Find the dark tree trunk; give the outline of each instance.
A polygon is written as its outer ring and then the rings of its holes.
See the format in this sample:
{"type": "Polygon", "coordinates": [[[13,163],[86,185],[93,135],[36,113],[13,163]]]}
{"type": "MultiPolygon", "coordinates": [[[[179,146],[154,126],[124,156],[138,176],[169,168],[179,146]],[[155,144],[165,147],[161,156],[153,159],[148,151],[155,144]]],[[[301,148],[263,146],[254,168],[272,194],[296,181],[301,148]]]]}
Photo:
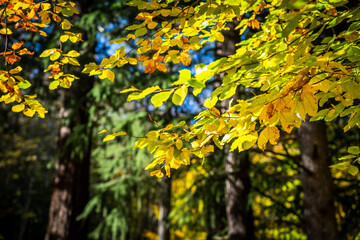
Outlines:
{"type": "MultiPolygon", "coordinates": [[[[79,80],[75,80],[70,90],[65,90],[64,108],[61,111],[61,124],[59,130],[58,148],[59,154],[55,167],[55,178],[49,213],[49,220],[45,240],[80,240],[87,239],[87,234],[86,221],[77,221],[76,218],[81,214],[89,199],[89,187],[90,165],[92,138],[92,125],[89,111],[91,104],[91,100],[88,95],[94,85],[95,81],[94,77],[90,77],[82,75],[79,80]]],[[[96,40],[88,40],[96,38],[85,33],[83,34],[84,39],[87,43],[79,60],[81,66],[91,61],[89,57],[93,57],[95,53],[96,40]]],[[[91,0],[80,0],[76,2],[80,15],[74,15],[73,20],[77,21],[85,14],[91,10],[95,1],[91,0]]],[[[74,74],[79,76],[79,73],[74,74]]]]}
{"type": "Polygon", "coordinates": [[[299,133],[301,156],[301,161],[303,166],[301,176],[304,192],[304,211],[305,231],[309,240],[339,240],[335,215],[333,184],[329,168],[328,148],[327,144],[326,127],[325,123],[321,121],[318,122],[302,122],[299,133]]]}
{"type": "Polygon", "coordinates": [[[88,200],[89,194],[89,172],[92,137],[92,127],[89,123],[88,100],[86,95],[93,86],[93,79],[88,79],[87,85],[77,82],[71,89],[72,93],[70,99],[72,103],[71,111],[63,109],[61,115],[65,118],[70,114],[70,124],[60,126],[58,148],[60,153],[55,168],[55,175],[54,188],[50,206],[48,227],[45,239],[48,240],[56,239],[79,240],[87,238],[87,232],[84,222],[77,221],[76,218],[83,210],[88,200]]]}
{"type": "MultiPolygon", "coordinates": [[[[250,161],[248,153],[243,153],[239,154],[236,152],[229,152],[230,147],[226,145],[224,155],[224,162],[226,175],[225,186],[225,193],[226,211],[228,226],[228,240],[249,240],[253,239],[253,220],[251,208],[248,199],[251,185],[248,172],[249,170],[250,161]]],[[[229,24],[230,30],[223,33],[224,37],[224,42],[217,42],[216,57],[219,58],[228,56],[235,53],[236,45],[240,40],[239,32],[234,30],[236,23],[234,22],[229,24]]],[[[222,107],[223,112],[228,103],[225,101],[222,107]]],[[[233,98],[239,98],[238,94],[233,98]]]]}
{"type": "Polygon", "coordinates": [[[228,240],[249,240],[253,239],[253,218],[251,209],[248,203],[248,198],[250,191],[250,181],[248,173],[250,162],[248,153],[244,152],[239,154],[235,152],[228,152],[225,159],[225,169],[227,176],[225,183],[225,192],[226,210],[228,225],[228,240]]]}
{"type": "Polygon", "coordinates": [[[159,240],[170,240],[170,234],[168,224],[168,216],[170,212],[170,208],[171,190],[171,179],[166,176],[164,176],[161,181],[161,186],[160,195],[161,193],[160,200],[159,218],[158,227],[158,232],[159,240]]]}

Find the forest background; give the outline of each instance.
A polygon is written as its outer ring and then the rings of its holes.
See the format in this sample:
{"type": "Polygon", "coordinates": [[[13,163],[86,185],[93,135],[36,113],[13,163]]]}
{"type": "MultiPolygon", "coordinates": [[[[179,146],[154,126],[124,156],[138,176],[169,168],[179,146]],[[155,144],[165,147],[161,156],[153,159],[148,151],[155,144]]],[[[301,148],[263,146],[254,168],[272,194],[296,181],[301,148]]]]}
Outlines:
{"type": "MultiPolygon", "coordinates": [[[[161,165],[162,169],[149,172],[145,170],[153,159],[150,142],[141,142],[142,139],[153,139],[152,134],[165,134],[175,126],[190,126],[205,126],[204,132],[216,131],[222,134],[231,131],[231,121],[226,119],[230,98],[241,101],[258,96],[270,86],[261,88],[237,84],[235,88],[222,84],[226,81],[226,74],[211,74],[209,83],[190,77],[207,73],[205,66],[237,53],[240,46],[260,48],[261,44],[252,42],[261,38],[260,33],[266,29],[266,21],[271,19],[271,4],[259,1],[233,3],[249,10],[234,21],[223,19],[228,30],[217,29],[212,40],[198,46],[199,42],[195,35],[179,37],[174,45],[185,53],[175,53],[171,61],[161,65],[161,60],[155,63],[155,70],[138,60],[148,49],[152,55],[158,50],[154,35],[159,27],[149,21],[141,25],[146,16],[138,14],[144,9],[150,12],[159,8],[159,1],[148,2],[141,8],[141,1],[132,1],[132,7],[121,1],[76,1],[76,7],[67,1],[49,1],[52,5],[40,5],[39,9],[52,11],[52,19],[41,33],[30,26],[35,22],[30,16],[33,1],[12,1],[2,0],[1,5],[2,20],[1,40],[3,49],[1,64],[2,101],[0,119],[2,125],[0,145],[0,239],[199,239],[358,239],[360,230],[359,184],[358,163],[360,136],[357,126],[359,122],[358,93],[360,11],[357,1],[270,1],[275,5],[285,9],[290,16],[278,22],[284,38],[294,41],[295,51],[302,48],[302,41],[296,42],[296,34],[307,36],[307,30],[316,37],[304,47],[302,54],[293,57],[281,56],[285,63],[276,54],[282,51],[283,45],[264,51],[274,51],[275,57],[268,59],[256,56],[270,73],[296,66],[296,60],[315,54],[317,62],[308,62],[310,73],[317,76],[325,72],[330,75],[323,77],[331,87],[326,90],[333,96],[313,95],[317,100],[322,99],[322,103],[308,103],[298,114],[304,121],[307,114],[321,121],[302,123],[299,131],[290,127],[301,123],[281,121],[282,129],[276,131],[270,103],[260,103],[266,107],[262,121],[264,128],[257,126],[257,132],[273,129],[264,142],[253,142],[251,146],[239,138],[225,145],[217,139],[211,139],[217,147],[209,147],[209,134],[198,135],[198,145],[192,148],[207,146],[200,153],[192,152],[191,159],[180,153],[184,162],[161,165]],[[47,112],[36,104],[36,117],[30,105],[11,103],[6,96],[16,89],[17,84],[25,97],[35,93],[47,112]],[[121,55],[122,51],[131,52],[128,57],[139,61],[119,68],[106,67],[113,54],[121,55]],[[49,79],[60,72],[54,67],[56,59],[68,59],[58,82],[49,79]],[[309,16],[306,6],[312,3],[319,4],[308,12],[319,11],[315,25],[302,16],[309,16]],[[16,66],[21,66],[22,79],[11,85],[4,72],[17,75],[16,66]],[[16,22],[14,16],[21,13],[10,11],[19,3],[26,4],[21,7],[28,17],[16,22]],[[344,71],[355,85],[341,88],[330,84],[333,80],[343,86],[339,78],[345,78],[344,71]],[[103,69],[102,73],[91,74],[81,73],[84,66],[94,69],[90,62],[103,69]],[[131,31],[134,37],[150,39],[150,45],[132,41],[131,31]],[[169,179],[166,165],[176,168],[169,179]],[[118,53],[119,45],[127,35],[125,47],[118,53]],[[215,117],[202,123],[205,112],[215,117]],[[133,90],[148,89],[146,93],[140,91],[119,93],[125,89],[133,90]],[[349,126],[349,118],[353,123],[344,134],[344,127],[349,126]],[[320,70],[313,70],[312,64],[318,64],[320,70]],[[196,89],[202,89],[201,93],[194,97],[196,89]],[[11,29],[20,21],[23,26],[11,29]],[[98,132],[110,132],[106,137],[98,132]],[[335,57],[325,53],[337,52],[335,57]],[[194,120],[193,115],[204,114],[194,120]],[[212,95],[218,89],[219,96],[212,95]],[[329,45],[332,51],[322,46],[329,45]],[[352,99],[351,105],[345,99],[352,99]]],[[[167,1],[167,8],[189,9],[197,5],[204,6],[205,15],[221,17],[221,13],[228,11],[223,1],[167,1]]],[[[165,135],[159,142],[175,152],[189,146],[177,129],[167,143],[165,135]]],[[[177,24],[177,13],[159,16],[159,22],[171,19],[177,24]]],[[[184,15],[185,23],[178,19],[178,27],[184,27],[191,17],[184,15]]],[[[256,81],[265,82],[259,75],[255,75],[256,81]]]]}

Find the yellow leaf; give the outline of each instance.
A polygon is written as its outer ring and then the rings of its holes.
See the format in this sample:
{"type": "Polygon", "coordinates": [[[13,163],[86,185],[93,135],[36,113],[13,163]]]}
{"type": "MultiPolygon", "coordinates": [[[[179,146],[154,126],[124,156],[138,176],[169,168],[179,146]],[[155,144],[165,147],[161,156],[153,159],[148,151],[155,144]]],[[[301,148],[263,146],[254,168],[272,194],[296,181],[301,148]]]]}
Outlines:
{"type": "Polygon", "coordinates": [[[23,112],[23,114],[29,117],[33,117],[35,113],[35,111],[29,108],[26,108],[23,112]]]}
{"type": "Polygon", "coordinates": [[[57,60],[61,55],[62,54],[58,51],[54,52],[54,53],[50,55],[50,60],[53,61],[57,60]]]}
{"type": "Polygon", "coordinates": [[[135,31],[135,36],[138,37],[145,35],[147,33],[147,29],[143,27],[144,28],[140,28],[135,31]]]}
{"type": "Polygon", "coordinates": [[[137,65],[137,59],[135,58],[128,58],[127,61],[132,65],[137,65]]]}
{"type": "Polygon", "coordinates": [[[224,42],[224,37],[220,32],[216,32],[214,36],[215,36],[216,40],[220,42],[224,42]]]}
{"type": "Polygon", "coordinates": [[[69,51],[66,55],[65,53],[64,56],[72,57],[76,57],[80,56],[80,53],[76,52],[78,51],[73,50],[69,51]]]}
{"type": "Polygon", "coordinates": [[[7,28],[4,28],[0,30],[0,34],[9,35],[11,35],[13,33],[11,29],[7,28]]]}
{"type": "Polygon", "coordinates": [[[168,124],[163,130],[163,131],[167,131],[173,128],[174,125],[172,124],[168,124]]]}
{"type": "Polygon", "coordinates": [[[71,42],[75,43],[79,41],[79,38],[75,36],[71,36],[69,37],[71,42]]]}
{"type": "Polygon", "coordinates": [[[10,70],[9,73],[12,74],[16,74],[22,71],[22,68],[19,66],[18,66],[15,68],[10,70]]]}
{"type": "Polygon", "coordinates": [[[62,29],[65,30],[69,30],[72,26],[72,24],[66,19],[65,18],[61,24],[62,29]]]}
{"type": "Polygon", "coordinates": [[[49,10],[51,8],[51,4],[47,3],[41,3],[41,9],[44,11],[49,10]]]}
{"type": "Polygon", "coordinates": [[[68,58],[68,62],[72,65],[76,66],[80,66],[80,64],[77,59],[73,58],[68,58]]]}
{"type": "Polygon", "coordinates": [[[177,149],[179,150],[183,147],[183,143],[181,139],[177,139],[175,144],[177,149]]]}
{"type": "Polygon", "coordinates": [[[51,55],[52,54],[57,51],[55,48],[51,48],[53,49],[48,49],[43,52],[40,56],[41,57],[47,57],[51,55]]]}
{"type": "Polygon", "coordinates": [[[224,121],[220,118],[219,120],[220,122],[218,129],[217,128],[216,132],[219,132],[226,127],[226,125],[224,121]]]}
{"type": "Polygon", "coordinates": [[[140,90],[132,86],[131,88],[127,89],[121,91],[120,93],[125,93],[134,91],[138,91],[140,90]]]}
{"type": "Polygon", "coordinates": [[[157,178],[162,178],[164,175],[160,170],[156,175],[157,178]]]}
{"type": "Polygon", "coordinates": [[[110,135],[107,135],[103,140],[103,142],[105,142],[115,139],[115,135],[114,137],[111,133],[110,135]]]}
{"type": "Polygon", "coordinates": [[[182,69],[184,70],[179,70],[179,79],[172,84],[173,85],[181,85],[187,82],[191,79],[191,71],[186,69],[182,69]]]}
{"type": "Polygon", "coordinates": [[[204,103],[204,106],[209,109],[215,106],[218,100],[217,96],[212,96],[214,97],[208,98],[206,99],[204,103]]]}
{"type": "Polygon", "coordinates": [[[163,172],[162,174],[161,170],[155,170],[151,172],[150,171],[150,176],[155,176],[159,178],[163,177],[163,172]]]}
{"type": "Polygon", "coordinates": [[[161,47],[163,42],[161,37],[159,36],[155,38],[152,43],[152,47],[156,50],[157,50],[161,47]]]}
{"type": "Polygon", "coordinates": [[[67,35],[61,35],[60,38],[61,43],[62,42],[66,42],[69,38],[69,36],[67,35]]]}
{"type": "Polygon", "coordinates": [[[153,22],[148,23],[147,27],[148,25],[148,29],[154,29],[158,24],[159,23],[155,22],[151,21],[153,22]]]}
{"type": "Polygon", "coordinates": [[[165,17],[169,16],[169,15],[171,11],[167,9],[162,9],[159,11],[162,16],[165,17]]]}
{"type": "Polygon", "coordinates": [[[155,167],[158,163],[154,161],[154,162],[151,163],[146,166],[144,170],[147,170],[155,167]]]}
{"type": "Polygon", "coordinates": [[[109,69],[105,70],[106,76],[109,80],[113,82],[115,78],[115,74],[110,70],[109,69]]]}
{"type": "Polygon", "coordinates": [[[169,178],[171,176],[170,171],[170,167],[167,163],[164,168],[165,168],[166,174],[169,178]]]}
{"type": "Polygon", "coordinates": [[[106,67],[105,66],[110,63],[111,63],[111,60],[109,58],[106,58],[102,59],[102,60],[100,64],[100,66],[106,67]]]}
{"type": "Polygon", "coordinates": [[[177,169],[181,166],[181,162],[177,159],[173,157],[170,161],[170,167],[176,169],[177,169]]]}
{"type": "Polygon", "coordinates": [[[12,107],[12,111],[15,112],[20,112],[24,110],[25,108],[25,104],[23,103],[16,105],[12,107]]]}
{"type": "Polygon", "coordinates": [[[172,98],[172,102],[177,105],[182,105],[187,95],[188,89],[189,88],[184,86],[180,88],[175,91],[173,96],[172,98]]]}
{"type": "Polygon", "coordinates": [[[114,137],[127,135],[127,133],[125,132],[117,132],[112,134],[114,137]]]}
{"type": "Polygon", "coordinates": [[[99,132],[97,133],[100,134],[105,133],[109,131],[105,129],[99,132]]]}
{"type": "Polygon", "coordinates": [[[59,81],[54,81],[49,84],[49,89],[52,90],[56,89],[59,85],[59,81]]]}
{"type": "Polygon", "coordinates": [[[154,107],[158,107],[162,106],[164,101],[167,101],[170,96],[173,92],[174,91],[165,91],[167,92],[162,92],[158,93],[153,96],[152,95],[151,102],[154,106],[154,107]]]}
{"type": "Polygon", "coordinates": [[[180,60],[185,66],[189,66],[191,62],[191,58],[190,60],[189,55],[182,53],[181,53],[180,58],[180,60]]]}
{"type": "Polygon", "coordinates": [[[318,110],[318,102],[316,98],[313,94],[304,94],[301,96],[303,100],[302,102],[304,110],[309,116],[315,116],[318,110]]]}
{"type": "Polygon", "coordinates": [[[289,55],[286,56],[286,63],[289,67],[290,66],[294,64],[294,57],[293,56],[289,54],[289,55]]]}
{"type": "Polygon", "coordinates": [[[269,136],[269,142],[273,145],[277,144],[278,141],[280,136],[280,132],[277,127],[273,126],[275,127],[268,127],[269,134],[270,138],[269,136]]]}
{"type": "Polygon", "coordinates": [[[242,151],[246,150],[250,148],[254,145],[255,145],[256,141],[258,138],[257,133],[252,133],[254,134],[250,134],[241,136],[238,138],[232,143],[230,151],[232,151],[236,149],[237,147],[239,152],[242,151]]]}
{"type": "Polygon", "coordinates": [[[272,144],[274,145],[277,143],[280,136],[280,133],[277,127],[266,127],[260,134],[258,138],[258,147],[262,150],[264,150],[268,141],[272,144]]]}
{"type": "Polygon", "coordinates": [[[296,116],[289,111],[279,111],[278,113],[279,119],[283,128],[286,132],[290,134],[292,130],[294,127],[294,117],[297,118],[297,116],[296,116]]]}
{"type": "Polygon", "coordinates": [[[153,86],[151,87],[150,87],[146,89],[140,93],[134,93],[129,95],[127,99],[127,101],[131,101],[141,99],[154,92],[157,90],[160,90],[160,87],[158,86],[153,86]]]}
{"type": "Polygon", "coordinates": [[[54,12],[56,13],[60,13],[62,11],[62,7],[59,6],[55,6],[53,9],[54,12]]]}
{"type": "Polygon", "coordinates": [[[352,165],[349,165],[347,169],[347,170],[350,174],[354,176],[358,174],[359,170],[356,166],[352,165]]]}

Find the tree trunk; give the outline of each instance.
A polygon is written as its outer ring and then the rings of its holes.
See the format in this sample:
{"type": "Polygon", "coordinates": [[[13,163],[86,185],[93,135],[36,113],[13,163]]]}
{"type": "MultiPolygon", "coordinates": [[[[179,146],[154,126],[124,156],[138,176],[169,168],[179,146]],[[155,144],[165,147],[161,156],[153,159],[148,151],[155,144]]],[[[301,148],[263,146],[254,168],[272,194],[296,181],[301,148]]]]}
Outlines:
{"type": "Polygon", "coordinates": [[[35,172],[36,164],[35,162],[31,167],[30,174],[30,178],[28,183],[28,187],[25,196],[25,202],[23,214],[21,218],[20,226],[19,231],[19,235],[18,240],[22,240],[24,236],[26,230],[27,224],[27,219],[25,216],[26,213],[28,213],[31,205],[32,199],[32,195],[31,193],[33,185],[35,172]]]}
{"type": "Polygon", "coordinates": [[[94,79],[88,79],[87,85],[77,83],[72,87],[73,93],[71,96],[73,104],[77,103],[77,105],[71,107],[72,113],[68,110],[62,110],[62,117],[66,118],[70,113],[70,124],[60,126],[59,143],[58,147],[60,154],[55,167],[55,177],[53,194],[51,200],[49,215],[49,221],[45,239],[48,240],[56,239],[79,240],[88,238],[84,222],[77,221],[76,218],[83,210],[88,200],[89,194],[89,172],[92,137],[92,127],[89,123],[88,102],[86,95],[93,86],[94,79]]]}
{"type": "MultiPolygon", "coordinates": [[[[235,152],[230,152],[230,147],[226,145],[224,155],[224,163],[226,175],[225,186],[225,195],[226,211],[228,226],[228,240],[240,240],[244,239],[249,240],[253,239],[253,220],[251,208],[248,203],[248,198],[250,191],[250,179],[248,173],[250,162],[249,156],[247,152],[239,154],[235,152]]],[[[234,30],[236,22],[227,24],[230,29],[231,30],[223,32],[224,38],[224,42],[217,42],[216,58],[225,57],[235,53],[236,45],[240,40],[239,32],[234,30]]],[[[225,111],[225,107],[229,105],[225,100],[222,105],[222,111],[225,111]]],[[[239,97],[238,94],[234,96],[235,99],[239,97]]]]}
{"type": "Polygon", "coordinates": [[[159,240],[170,240],[170,233],[168,223],[168,216],[170,212],[170,207],[171,187],[171,183],[170,179],[166,176],[165,176],[161,179],[160,202],[160,208],[158,230],[159,240]]]}
{"type": "Polygon", "coordinates": [[[303,167],[301,172],[301,176],[304,192],[304,211],[305,231],[309,240],[335,240],[339,239],[338,234],[335,216],[333,185],[331,174],[329,168],[328,148],[327,145],[326,126],[323,121],[317,122],[307,122],[302,122],[299,132],[301,159],[303,167]]]}
{"type": "Polygon", "coordinates": [[[225,169],[227,176],[225,183],[225,191],[226,211],[228,223],[228,240],[249,240],[253,239],[253,218],[251,209],[248,203],[248,198],[250,191],[250,181],[248,173],[250,164],[249,155],[246,151],[238,155],[236,152],[227,152],[225,159],[225,169]]]}
{"type": "MultiPolygon", "coordinates": [[[[55,173],[54,188],[51,200],[49,214],[49,220],[45,240],[61,239],[72,240],[80,240],[87,239],[86,221],[77,221],[76,218],[81,214],[89,199],[89,187],[90,165],[92,138],[92,125],[89,110],[91,106],[91,100],[88,95],[95,83],[95,78],[82,75],[79,79],[74,81],[73,86],[65,92],[64,107],[61,111],[62,124],[59,129],[58,149],[59,153],[55,168],[55,173]]],[[[85,32],[83,35],[86,43],[82,54],[79,59],[81,66],[91,61],[90,59],[95,55],[95,51],[96,41],[94,36],[90,36],[85,32]]],[[[93,8],[96,1],[90,0],[80,0],[75,2],[80,14],[72,16],[74,21],[79,21],[79,19],[93,8]]]]}

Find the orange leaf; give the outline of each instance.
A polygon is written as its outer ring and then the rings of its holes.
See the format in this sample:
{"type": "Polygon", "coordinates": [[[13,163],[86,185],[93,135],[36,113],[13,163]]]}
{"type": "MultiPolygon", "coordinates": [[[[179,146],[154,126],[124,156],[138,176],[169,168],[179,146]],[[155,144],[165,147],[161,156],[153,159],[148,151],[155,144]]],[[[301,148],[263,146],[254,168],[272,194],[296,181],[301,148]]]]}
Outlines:
{"type": "MultiPolygon", "coordinates": [[[[5,54],[5,55],[9,55],[13,53],[12,51],[7,51],[5,54]]],[[[4,53],[5,52],[1,52],[0,55],[4,55],[4,53]]]]}
{"type": "Polygon", "coordinates": [[[139,61],[144,61],[148,59],[150,57],[143,55],[139,57],[138,58],[139,61]]]}
{"type": "Polygon", "coordinates": [[[161,63],[157,63],[156,65],[158,70],[162,72],[166,73],[167,69],[165,65],[166,64],[161,63]]]}
{"type": "Polygon", "coordinates": [[[191,59],[188,57],[189,55],[183,53],[182,52],[180,56],[180,60],[185,66],[189,66],[191,62],[191,59]]]}
{"type": "Polygon", "coordinates": [[[21,59],[20,58],[20,57],[14,54],[10,55],[9,54],[6,58],[6,61],[11,64],[13,64],[21,59]]]}
{"type": "Polygon", "coordinates": [[[61,22],[61,18],[56,14],[53,14],[53,18],[55,22],[61,22]]]}
{"type": "Polygon", "coordinates": [[[13,46],[11,48],[15,50],[19,49],[24,43],[22,40],[21,42],[17,42],[11,45],[13,46]]]}
{"type": "Polygon", "coordinates": [[[29,50],[25,48],[18,51],[19,56],[20,55],[24,55],[27,54],[28,55],[32,55],[35,53],[30,51],[29,50]]]}
{"type": "Polygon", "coordinates": [[[19,16],[15,15],[12,15],[7,18],[8,21],[17,22],[21,19],[19,16]]]}

